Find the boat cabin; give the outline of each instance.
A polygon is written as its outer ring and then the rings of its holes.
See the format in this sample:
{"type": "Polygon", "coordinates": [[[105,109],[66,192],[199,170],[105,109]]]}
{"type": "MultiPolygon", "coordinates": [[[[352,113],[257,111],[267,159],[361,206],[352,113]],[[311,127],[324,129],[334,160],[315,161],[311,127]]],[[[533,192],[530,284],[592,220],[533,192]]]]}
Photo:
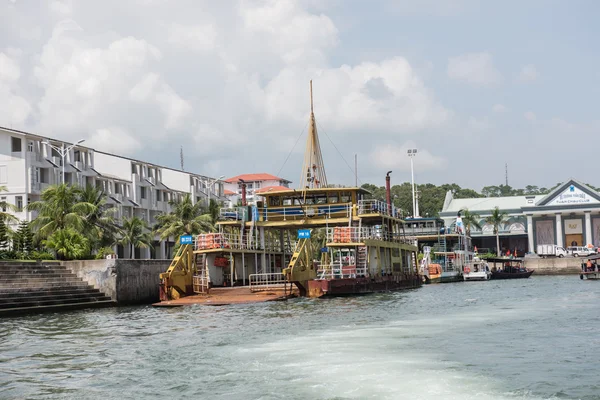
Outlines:
{"type": "Polygon", "coordinates": [[[523,259],[521,258],[487,258],[486,261],[491,267],[492,272],[517,273],[524,272],[528,272],[524,266],[523,259]]]}
{"type": "Polygon", "coordinates": [[[600,254],[594,254],[585,258],[581,265],[581,271],[580,278],[583,279],[584,275],[588,279],[600,279],[600,254]]]}

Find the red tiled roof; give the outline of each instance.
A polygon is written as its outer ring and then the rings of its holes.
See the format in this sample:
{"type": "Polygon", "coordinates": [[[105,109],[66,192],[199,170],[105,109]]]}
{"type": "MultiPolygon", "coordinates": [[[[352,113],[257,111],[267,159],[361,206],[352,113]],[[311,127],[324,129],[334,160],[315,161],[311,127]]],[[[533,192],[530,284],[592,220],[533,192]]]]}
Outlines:
{"type": "Polygon", "coordinates": [[[248,182],[258,181],[273,180],[291,182],[284,179],[270,174],[264,173],[256,173],[254,174],[244,174],[232,177],[225,180],[225,182],[232,183],[237,183],[241,179],[248,182]]]}
{"type": "Polygon", "coordinates": [[[266,186],[268,187],[261,188],[254,191],[255,194],[258,194],[273,191],[280,191],[293,190],[289,188],[282,186],[266,186]]]}
{"type": "Polygon", "coordinates": [[[224,195],[235,195],[236,193],[232,191],[225,189],[224,190],[224,195]]]}

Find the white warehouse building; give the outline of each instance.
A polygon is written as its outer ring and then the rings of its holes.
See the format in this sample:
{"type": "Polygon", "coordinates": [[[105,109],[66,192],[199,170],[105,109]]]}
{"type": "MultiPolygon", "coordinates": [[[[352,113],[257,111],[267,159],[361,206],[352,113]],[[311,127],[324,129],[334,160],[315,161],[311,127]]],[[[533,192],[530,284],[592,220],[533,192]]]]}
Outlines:
{"type": "MultiPolygon", "coordinates": [[[[153,225],[158,214],[171,212],[169,201],[181,199],[185,193],[190,193],[193,202],[204,202],[207,206],[209,197],[223,203],[223,182],[207,176],[156,165],[151,163],[111,154],[80,145],[75,145],[64,156],[64,178],[66,183],[84,186],[90,185],[102,188],[107,195],[108,203],[117,209],[117,220],[137,216],[145,220],[149,226],[153,225]]],[[[30,203],[39,200],[44,189],[51,185],[61,183],[63,167],[63,156],[49,145],[68,148],[72,144],[50,138],[16,130],[0,127],[0,186],[6,187],[7,191],[0,193],[0,199],[16,206],[19,211],[14,214],[21,220],[31,221],[36,216],[25,207],[30,203]]],[[[136,249],[136,258],[171,258],[172,242],[167,245],[156,238],[152,249],[136,249]]],[[[117,245],[118,257],[131,258],[130,250],[117,245]]]]}

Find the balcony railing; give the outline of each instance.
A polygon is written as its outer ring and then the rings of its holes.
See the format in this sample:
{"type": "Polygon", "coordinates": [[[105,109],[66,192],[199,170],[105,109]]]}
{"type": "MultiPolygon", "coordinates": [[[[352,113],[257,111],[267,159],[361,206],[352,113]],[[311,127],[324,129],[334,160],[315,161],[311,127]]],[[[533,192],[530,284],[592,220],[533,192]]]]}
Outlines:
{"type": "Polygon", "coordinates": [[[262,244],[259,235],[254,235],[246,234],[243,236],[239,234],[223,233],[209,233],[197,235],[194,239],[194,250],[200,250],[223,249],[231,249],[265,251],[281,252],[284,247],[287,253],[292,253],[296,245],[296,241],[290,241],[288,245],[283,246],[278,238],[267,236],[262,244]]]}
{"type": "Polygon", "coordinates": [[[349,218],[352,214],[352,206],[349,202],[348,204],[318,204],[285,206],[280,206],[264,208],[252,207],[250,213],[245,207],[229,208],[221,208],[220,213],[221,218],[227,220],[233,220],[278,221],[297,220],[327,218],[349,218]]]}
{"type": "Polygon", "coordinates": [[[358,267],[355,265],[346,265],[339,261],[334,261],[327,265],[320,267],[317,271],[317,278],[322,280],[327,279],[357,278],[358,277],[368,277],[367,267],[358,267]]]}
{"type": "Polygon", "coordinates": [[[259,274],[249,274],[249,284],[251,292],[266,291],[276,289],[284,289],[287,282],[284,273],[263,273],[259,274]]]}

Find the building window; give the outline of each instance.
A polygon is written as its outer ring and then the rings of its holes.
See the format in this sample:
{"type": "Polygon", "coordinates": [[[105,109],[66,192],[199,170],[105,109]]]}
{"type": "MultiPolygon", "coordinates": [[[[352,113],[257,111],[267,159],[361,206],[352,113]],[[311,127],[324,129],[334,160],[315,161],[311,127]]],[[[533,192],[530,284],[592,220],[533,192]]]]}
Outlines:
{"type": "Polygon", "coordinates": [[[156,201],[161,201],[161,193],[158,189],[157,191],[156,189],[155,194],[156,201]]]}
{"type": "Polygon", "coordinates": [[[6,202],[6,196],[2,196],[1,198],[0,196],[0,203],[2,206],[2,211],[5,212],[7,211],[6,202]]]}
{"type": "Polygon", "coordinates": [[[146,199],[147,196],[146,191],[146,187],[140,187],[140,195],[142,199],[146,199]]]}
{"type": "Polygon", "coordinates": [[[75,150],[74,153],[74,161],[77,162],[81,162],[81,152],[79,150],[75,150]]]}
{"type": "Polygon", "coordinates": [[[58,151],[53,148],[51,148],[51,156],[54,157],[60,157],[60,155],[58,151]]]}
{"type": "Polygon", "coordinates": [[[132,164],[132,168],[131,172],[132,174],[136,174],[137,172],[137,170],[136,165],[132,164]]]}
{"type": "Polygon", "coordinates": [[[34,145],[33,141],[28,141],[28,152],[33,152],[34,150],[34,145]]]}
{"type": "Polygon", "coordinates": [[[11,138],[11,150],[13,153],[17,152],[21,152],[22,148],[21,147],[22,141],[20,138],[12,137],[11,138]]]}
{"type": "Polygon", "coordinates": [[[21,196],[16,196],[15,199],[15,205],[17,209],[17,211],[21,212],[23,209],[23,197],[21,196]]]}
{"type": "Polygon", "coordinates": [[[49,169],[47,168],[42,168],[38,171],[40,172],[39,177],[39,181],[42,183],[49,183],[49,169]]]}

